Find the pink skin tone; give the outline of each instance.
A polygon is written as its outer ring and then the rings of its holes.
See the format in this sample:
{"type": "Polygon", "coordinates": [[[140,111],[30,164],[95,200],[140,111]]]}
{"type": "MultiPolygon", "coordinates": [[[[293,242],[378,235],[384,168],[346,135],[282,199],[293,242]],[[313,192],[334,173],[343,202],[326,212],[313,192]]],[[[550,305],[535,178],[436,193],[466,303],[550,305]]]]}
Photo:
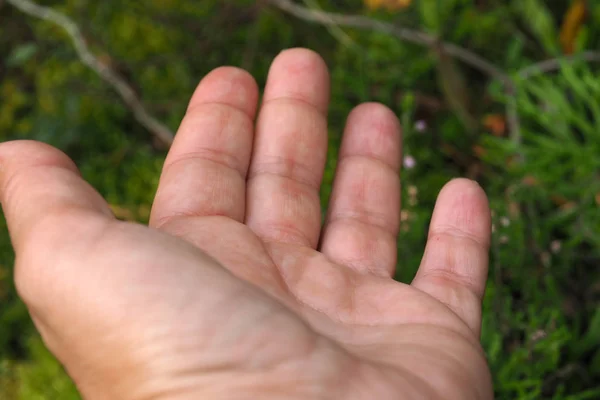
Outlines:
{"type": "Polygon", "coordinates": [[[249,73],[226,66],[207,74],[195,91],[174,143],[166,159],[148,227],[116,220],[102,197],[81,178],[73,162],[60,151],[42,143],[19,141],[0,144],[0,198],[16,253],[16,285],[48,347],[63,364],[86,399],[493,399],[490,373],[480,344],[481,302],[485,287],[491,224],[486,195],[476,183],[461,178],[448,183],[439,194],[421,267],[410,286],[391,279],[396,265],[400,207],[401,130],[397,119],[387,107],[373,103],[360,105],[349,115],[326,223],[322,228],[319,192],[326,157],[329,80],[327,67],[319,56],[305,49],[290,49],[274,59],[262,104],[258,106],[258,87],[249,73]]]}

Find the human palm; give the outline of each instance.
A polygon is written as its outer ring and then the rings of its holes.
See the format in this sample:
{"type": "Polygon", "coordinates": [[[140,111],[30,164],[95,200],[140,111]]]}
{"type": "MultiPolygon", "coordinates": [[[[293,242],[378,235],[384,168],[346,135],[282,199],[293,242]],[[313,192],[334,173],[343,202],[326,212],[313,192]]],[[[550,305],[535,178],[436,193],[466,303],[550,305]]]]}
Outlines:
{"type": "Polygon", "coordinates": [[[328,214],[322,229],[319,190],[326,156],[328,84],[327,68],[319,57],[307,50],[295,49],[280,54],[272,65],[259,117],[254,124],[259,90],[249,74],[234,68],[219,68],[207,76],[196,91],[165,163],[149,227],[117,221],[102,198],[78,176],[74,164],[56,149],[34,142],[11,142],[0,145],[0,193],[16,255],[16,284],[45,342],[67,369],[86,399],[492,399],[489,371],[479,341],[481,302],[486,277],[490,219],[485,193],[473,182],[455,179],[442,190],[431,222],[429,239],[421,267],[411,286],[391,279],[396,262],[400,193],[399,171],[400,137],[398,122],[389,110],[377,104],[361,105],[349,116],[328,214]]]}

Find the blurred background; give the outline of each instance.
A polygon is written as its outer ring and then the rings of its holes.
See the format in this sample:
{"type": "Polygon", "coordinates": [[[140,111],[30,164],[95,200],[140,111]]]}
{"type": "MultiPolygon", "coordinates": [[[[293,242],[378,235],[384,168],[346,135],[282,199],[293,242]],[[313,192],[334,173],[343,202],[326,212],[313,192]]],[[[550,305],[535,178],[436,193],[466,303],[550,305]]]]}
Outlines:
{"type": "MultiPolygon", "coordinates": [[[[430,216],[438,190],[452,177],[465,176],[479,181],[488,193],[493,210],[494,226],[489,283],[485,299],[482,340],[493,372],[497,399],[600,399],[600,111],[600,14],[600,2],[575,0],[147,0],[140,2],[109,0],[0,0],[0,141],[28,138],[48,142],[68,153],[121,219],[146,222],[170,136],[177,128],[196,83],[213,68],[226,64],[246,68],[263,86],[271,60],[284,48],[303,46],[321,53],[331,69],[330,154],[322,194],[324,209],[328,200],[343,125],[348,112],[362,101],[379,101],[390,107],[402,121],[404,133],[403,206],[397,279],[409,283],[420,261],[430,216]]],[[[12,285],[13,254],[4,222],[0,217],[0,399],[79,399],[77,392],[55,359],[46,351],[12,285]]]]}

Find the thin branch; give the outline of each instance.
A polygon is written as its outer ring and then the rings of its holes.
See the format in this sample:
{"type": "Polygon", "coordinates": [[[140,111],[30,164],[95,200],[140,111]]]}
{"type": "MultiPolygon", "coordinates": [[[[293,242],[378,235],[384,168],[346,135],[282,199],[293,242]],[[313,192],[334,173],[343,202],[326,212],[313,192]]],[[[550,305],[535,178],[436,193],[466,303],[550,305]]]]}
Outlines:
{"type": "MultiPolygon", "coordinates": [[[[538,75],[548,73],[560,69],[562,63],[567,62],[569,63],[578,61],[595,62],[600,62],[600,52],[588,51],[579,54],[546,60],[529,66],[517,71],[516,76],[522,80],[526,80],[538,75]]],[[[516,94],[516,85],[513,85],[514,92],[507,98],[507,118],[511,128],[511,137],[516,144],[521,144],[521,138],[518,114],[516,94]]]]}
{"type": "MultiPolygon", "coordinates": [[[[516,87],[514,85],[507,88],[506,90],[508,94],[506,102],[506,115],[507,123],[509,127],[510,137],[513,144],[517,146],[517,149],[519,148],[522,141],[521,126],[518,111],[516,87]]],[[[519,161],[524,161],[524,157],[521,151],[517,150],[519,161]]]]}
{"type": "MultiPolygon", "coordinates": [[[[352,39],[352,38],[345,33],[338,25],[333,22],[333,23],[327,25],[327,29],[330,31],[331,35],[346,46],[349,47],[358,47],[356,43],[352,39]]],[[[311,10],[320,11],[320,8],[318,4],[315,0],[304,0],[304,2],[311,10]]]]}
{"type": "Polygon", "coordinates": [[[454,57],[496,79],[506,82],[510,82],[510,77],[493,64],[480,56],[466,49],[451,43],[444,42],[440,43],[437,37],[420,31],[406,28],[358,15],[348,15],[326,12],[318,10],[312,10],[297,4],[290,0],[266,0],[270,3],[282,10],[303,20],[329,26],[333,25],[351,27],[364,30],[376,31],[394,36],[404,41],[415,44],[431,48],[439,46],[449,55],[454,57]]]}
{"type": "Polygon", "coordinates": [[[247,35],[245,48],[243,56],[241,65],[243,69],[249,70],[254,63],[258,48],[260,40],[259,29],[259,25],[256,21],[247,35]]]}
{"type": "Polygon", "coordinates": [[[600,52],[588,51],[574,55],[546,60],[526,67],[518,71],[516,75],[521,79],[525,80],[537,75],[555,71],[561,68],[561,63],[566,62],[586,61],[587,62],[600,62],[600,52]]]}
{"type": "Polygon", "coordinates": [[[108,66],[95,57],[87,45],[79,28],[76,23],[66,16],[47,7],[41,6],[29,0],[6,0],[7,2],[28,15],[34,17],[50,22],[64,29],[70,37],[74,45],[76,51],[81,61],[87,66],[97,73],[100,77],[117,91],[127,106],[133,113],[137,121],[147,129],[163,146],[167,147],[171,145],[174,135],[171,130],[155,118],[148,112],[135,92],[127,82],[108,66]]]}

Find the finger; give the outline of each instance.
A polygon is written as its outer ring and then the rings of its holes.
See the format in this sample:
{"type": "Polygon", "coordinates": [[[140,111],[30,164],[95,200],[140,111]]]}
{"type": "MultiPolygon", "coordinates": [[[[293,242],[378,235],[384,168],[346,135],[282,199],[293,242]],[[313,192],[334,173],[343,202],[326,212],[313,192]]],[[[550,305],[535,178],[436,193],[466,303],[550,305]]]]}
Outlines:
{"type": "Polygon", "coordinates": [[[457,179],[446,185],[439,195],[431,223],[428,241],[422,262],[412,285],[436,298],[447,305],[470,326],[475,333],[479,336],[481,321],[481,302],[484,294],[488,268],[488,258],[491,230],[491,217],[486,195],[477,183],[464,179],[457,179]]]}
{"type": "Polygon", "coordinates": [[[253,139],[253,121],[257,107],[258,91],[256,82],[247,72],[233,67],[223,67],[215,70],[206,76],[199,85],[191,100],[187,113],[183,120],[170,151],[166,159],[153,207],[150,224],[155,227],[160,227],[173,218],[180,216],[224,216],[240,221],[244,221],[245,207],[245,183],[253,139]]]}
{"type": "Polygon", "coordinates": [[[316,247],[320,231],[321,217],[319,193],[327,151],[327,132],[326,113],[329,97],[329,79],[327,67],[322,59],[312,51],[301,49],[293,49],[281,53],[274,61],[270,70],[263,103],[258,120],[254,148],[247,189],[247,210],[246,223],[263,240],[316,247]]]}
{"type": "MultiPolygon", "coordinates": [[[[30,141],[14,141],[0,144],[0,199],[18,261],[29,254],[45,253],[45,263],[57,253],[57,244],[82,240],[85,236],[90,237],[108,221],[116,221],[106,202],[89,184],[82,179],[74,163],[62,152],[46,144],[30,141]]],[[[39,278],[17,268],[16,273],[18,287],[22,288],[21,282],[39,278]]]]}
{"type": "Polygon", "coordinates": [[[360,272],[371,273],[382,276],[391,276],[396,264],[400,206],[400,182],[398,174],[400,169],[401,140],[398,120],[391,110],[380,104],[365,104],[356,108],[349,116],[343,140],[327,218],[322,238],[321,251],[335,261],[360,272]]]}

